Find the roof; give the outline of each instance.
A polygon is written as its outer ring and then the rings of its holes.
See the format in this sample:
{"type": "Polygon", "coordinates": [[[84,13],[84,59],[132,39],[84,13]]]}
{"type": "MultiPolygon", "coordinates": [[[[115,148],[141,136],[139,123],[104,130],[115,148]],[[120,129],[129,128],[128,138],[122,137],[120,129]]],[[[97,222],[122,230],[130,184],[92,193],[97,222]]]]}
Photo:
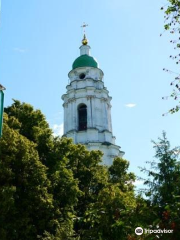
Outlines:
{"type": "Polygon", "coordinates": [[[91,67],[98,68],[98,63],[93,57],[86,54],[80,56],[73,62],[72,69],[74,69],[80,67],[91,67]]]}

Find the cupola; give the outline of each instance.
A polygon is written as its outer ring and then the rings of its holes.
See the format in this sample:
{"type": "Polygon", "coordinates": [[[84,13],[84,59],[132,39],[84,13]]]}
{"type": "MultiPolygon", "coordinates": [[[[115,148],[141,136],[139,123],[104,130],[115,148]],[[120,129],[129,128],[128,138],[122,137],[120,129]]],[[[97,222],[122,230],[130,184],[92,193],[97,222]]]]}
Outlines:
{"type": "Polygon", "coordinates": [[[84,37],[82,41],[82,45],[80,47],[80,56],[74,60],[76,61],[73,62],[72,69],[73,69],[81,67],[92,67],[96,68],[100,67],[98,65],[98,61],[97,63],[96,59],[91,56],[90,55],[90,46],[88,45],[88,41],[85,34],[84,33],[84,37]]]}

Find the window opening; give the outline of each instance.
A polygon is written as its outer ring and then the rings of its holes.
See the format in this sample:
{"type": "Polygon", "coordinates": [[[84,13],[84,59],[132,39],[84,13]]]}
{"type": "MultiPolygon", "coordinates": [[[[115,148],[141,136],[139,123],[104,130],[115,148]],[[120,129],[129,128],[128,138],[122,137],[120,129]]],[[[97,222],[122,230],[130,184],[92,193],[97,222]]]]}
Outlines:
{"type": "Polygon", "coordinates": [[[87,129],[87,107],[84,103],[83,105],[80,105],[78,109],[78,113],[79,125],[79,131],[82,131],[87,129]]]}
{"type": "Polygon", "coordinates": [[[80,79],[84,79],[85,78],[85,74],[83,73],[82,72],[79,76],[80,79]]]}

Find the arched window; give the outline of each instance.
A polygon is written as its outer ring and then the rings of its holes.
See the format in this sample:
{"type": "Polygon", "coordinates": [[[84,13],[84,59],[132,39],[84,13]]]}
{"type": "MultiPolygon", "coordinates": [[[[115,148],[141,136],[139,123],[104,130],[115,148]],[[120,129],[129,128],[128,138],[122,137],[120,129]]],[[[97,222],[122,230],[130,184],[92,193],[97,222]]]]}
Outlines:
{"type": "Polygon", "coordinates": [[[87,129],[87,106],[85,104],[81,104],[78,108],[78,118],[79,122],[78,127],[79,131],[82,131],[87,129]]]}

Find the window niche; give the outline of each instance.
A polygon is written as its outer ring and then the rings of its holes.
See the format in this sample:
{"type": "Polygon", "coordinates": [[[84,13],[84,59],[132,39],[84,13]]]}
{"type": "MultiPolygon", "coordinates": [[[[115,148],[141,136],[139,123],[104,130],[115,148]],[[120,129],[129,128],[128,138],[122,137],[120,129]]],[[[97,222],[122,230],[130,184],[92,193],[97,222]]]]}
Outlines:
{"type": "Polygon", "coordinates": [[[85,73],[81,73],[79,76],[79,77],[81,80],[85,78],[86,77],[85,73]]]}
{"type": "Polygon", "coordinates": [[[86,130],[87,128],[87,106],[85,104],[81,104],[80,106],[79,104],[78,111],[78,130],[81,131],[86,130]]]}

